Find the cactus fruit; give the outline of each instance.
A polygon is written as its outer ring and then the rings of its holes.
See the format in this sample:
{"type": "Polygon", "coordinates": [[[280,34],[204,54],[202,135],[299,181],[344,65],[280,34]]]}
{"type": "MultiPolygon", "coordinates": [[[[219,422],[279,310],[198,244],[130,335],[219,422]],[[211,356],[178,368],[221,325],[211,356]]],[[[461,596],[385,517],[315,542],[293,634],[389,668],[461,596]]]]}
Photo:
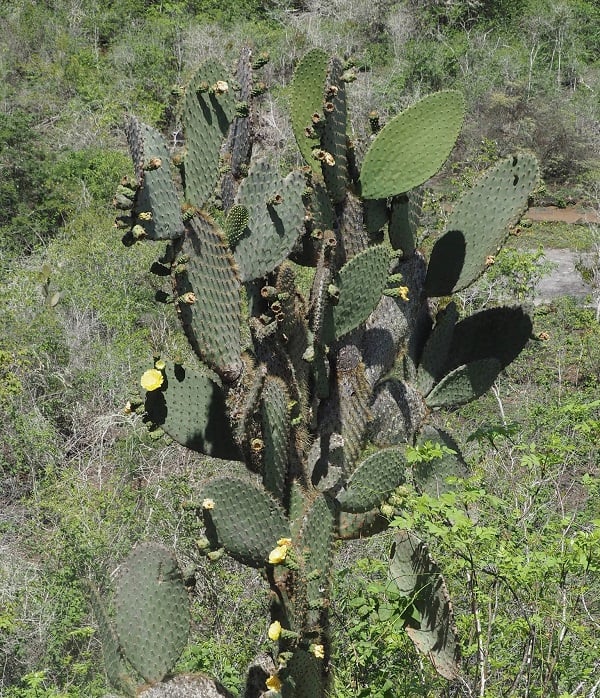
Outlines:
{"type": "MultiPolygon", "coordinates": [[[[519,354],[531,334],[531,321],[520,308],[493,308],[463,319],[451,300],[432,320],[436,305],[430,298],[450,294],[475,280],[506,236],[507,227],[525,206],[537,175],[536,159],[522,153],[499,163],[460,199],[428,261],[417,246],[423,184],[442,167],[457,139],[466,108],[459,92],[445,91],[424,98],[383,126],[372,116],[374,135],[365,149],[352,143],[348,120],[347,75],[340,61],[315,48],[298,63],[290,91],[291,127],[306,166],[284,176],[274,158],[252,158],[252,119],[262,87],[252,76],[258,61],[244,48],[234,80],[212,61],[201,66],[185,91],[181,115],[186,139],[178,193],[171,178],[168,149],[154,130],[131,118],[127,133],[138,180],[134,186],[122,183],[114,203],[120,211],[117,226],[132,228],[125,241],[169,239],[167,253],[153,269],[159,276],[171,275],[174,304],[195,356],[184,365],[165,360],[144,379],[146,420],[187,448],[230,461],[229,468],[243,475],[218,475],[199,486],[196,507],[205,528],[197,553],[216,560],[225,553],[262,571],[271,589],[271,621],[277,629],[279,668],[268,671],[267,686],[290,698],[326,696],[328,690],[330,647],[328,612],[334,541],[376,535],[389,525],[380,508],[399,485],[412,480],[417,489],[431,493],[443,492],[446,476],[464,473],[464,462],[450,436],[435,428],[433,410],[478,398],[519,354]],[[443,456],[428,467],[408,467],[405,449],[425,439],[442,445],[443,456]],[[223,214],[208,215],[208,204],[218,202],[223,214]]],[[[395,537],[389,564],[393,582],[411,601],[406,616],[406,631],[443,676],[458,676],[458,644],[443,580],[424,543],[402,532],[395,537]]],[[[177,581],[170,601],[156,597],[157,568],[137,552],[127,568],[140,593],[120,592],[117,605],[121,615],[151,626],[153,612],[172,613],[172,605],[184,605],[177,581]]],[[[146,641],[137,644],[120,625],[118,642],[141,673],[154,680],[161,678],[181,641],[182,634],[148,670],[147,657],[161,654],[146,641]]],[[[115,681],[120,672],[114,637],[107,635],[107,658],[115,681]]]]}

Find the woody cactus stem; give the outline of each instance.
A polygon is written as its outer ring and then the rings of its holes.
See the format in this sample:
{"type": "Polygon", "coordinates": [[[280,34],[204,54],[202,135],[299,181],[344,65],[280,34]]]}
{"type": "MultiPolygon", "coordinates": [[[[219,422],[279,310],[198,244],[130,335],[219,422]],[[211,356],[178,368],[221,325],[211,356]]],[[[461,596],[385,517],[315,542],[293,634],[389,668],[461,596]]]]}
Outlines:
{"type": "MultiPolygon", "coordinates": [[[[405,457],[405,448],[435,430],[435,410],[478,398],[526,345],[532,324],[520,308],[496,308],[462,320],[451,302],[436,314],[437,298],[473,283],[506,237],[509,224],[523,211],[538,174],[534,157],[520,152],[492,169],[462,198],[428,261],[418,246],[420,188],[444,165],[459,135],[465,109],[461,93],[447,90],[424,98],[386,124],[379,123],[367,148],[358,148],[348,135],[348,82],[353,77],[323,51],[313,49],[298,63],[291,89],[291,124],[306,167],[282,176],[277,161],[252,158],[252,123],[261,106],[252,71],[262,64],[244,50],[234,80],[215,62],[201,66],[185,91],[182,114],[186,145],[178,156],[181,190],[176,193],[163,144],[157,132],[131,118],[128,139],[138,179],[115,201],[128,209],[118,226],[131,225],[125,240],[169,240],[167,250],[156,270],[173,278],[169,292],[196,358],[184,364],[160,361],[145,374],[147,420],[185,446],[210,455],[240,461],[248,475],[218,476],[207,481],[197,493],[197,506],[207,531],[202,553],[214,560],[224,552],[264,572],[272,593],[270,630],[276,666],[266,684],[288,698],[321,698],[327,690],[331,657],[328,611],[334,540],[373,535],[388,525],[380,510],[400,484],[417,481],[422,488],[436,473],[414,475],[405,457]],[[309,293],[302,293],[297,278],[301,266],[312,281],[309,293]],[[387,378],[401,355],[404,374],[387,378]],[[484,200],[485,221],[473,213],[484,200]]],[[[437,613],[444,583],[436,566],[428,565],[435,591],[420,593],[421,627],[411,620],[410,635],[443,675],[451,679],[459,675],[458,646],[450,612],[437,613]]],[[[412,550],[426,550],[411,534],[397,539],[391,559],[393,572],[411,565],[412,550]]]]}

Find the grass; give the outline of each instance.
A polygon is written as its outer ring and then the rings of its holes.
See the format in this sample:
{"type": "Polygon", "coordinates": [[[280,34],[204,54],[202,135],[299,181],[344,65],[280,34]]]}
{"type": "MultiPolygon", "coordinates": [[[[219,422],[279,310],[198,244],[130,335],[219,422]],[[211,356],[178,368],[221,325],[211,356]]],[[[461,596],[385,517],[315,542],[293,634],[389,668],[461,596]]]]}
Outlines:
{"type": "Polygon", "coordinates": [[[540,246],[563,249],[569,249],[579,252],[591,251],[594,240],[593,231],[590,225],[576,225],[563,222],[544,222],[532,221],[518,227],[519,233],[511,235],[510,240],[511,244],[519,249],[535,249],[540,246]]]}

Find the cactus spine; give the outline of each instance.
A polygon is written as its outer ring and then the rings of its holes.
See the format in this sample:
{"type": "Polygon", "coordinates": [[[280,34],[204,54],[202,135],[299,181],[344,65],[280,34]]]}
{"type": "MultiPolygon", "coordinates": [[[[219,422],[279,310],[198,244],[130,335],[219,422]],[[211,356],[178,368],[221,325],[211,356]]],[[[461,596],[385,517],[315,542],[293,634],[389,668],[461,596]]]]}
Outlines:
{"type": "MultiPolygon", "coordinates": [[[[437,408],[477,399],[524,347],[532,330],[529,318],[519,308],[499,308],[460,321],[452,303],[433,320],[434,298],[471,284],[485,268],[485,258],[503,242],[509,223],[523,210],[538,173],[533,157],[519,154],[499,165],[464,196],[428,262],[418,248],[419,187],[440,169],[453,148],[464,118],[464,100],[458,92],[447,91],[428,96],[377,130],[360,163],[348,134],[346,76],[339,61],[318,50],[310,51],[298,64],[292,87],[290,122],[306,167],[282,176],[276,161],[252,158],[252,116],[258,107],[250,52],[244,49],[237,71],[239,95],[222,67],[212,62],[201,67],[186,89],[182,113],[187,151],[180,166],[183,189],[176,195],[158,133],[132,118],[127,135],[138,174],[137,186],[126,202],[133,228],[124,241],[141,238],[170,240],[163,263],[170,266],[178,312],[199,365],[164,362],[162,376],[146,394],[147,419],[186,447],[214,456],[242,461],[248,476],[219,476],[206,482],[197,493],[197,509],[207,530],[204,552],[217,558],[223,549],[243,563],[262,569],[271,589],[276,669],[266,684],[288,698],[324,697],[328,685],[331,651],[328,624],[329,581],[334,540],[370,535],[387,527],[379,508],[400,484],[416,478],[422,487],[435,473],[413,473],[404,456],[404,446],[418,442],[437,408]],[[311,291],[302,294],[296,279],[297,265],[310,267],[311,291]],[[217,199],[225,210],[225,230],[204,209],[217,199]],[[481,231],[472,208],[485,199],[486,222],[481,231]],[[386,379],[400,354],[404,357],[404,376],[386,379]],[[150,211],[152,225],[145,225],[140,206],[150,211]],[[219,170],[224,153],[235,164],[219,170]],[[364,449],[371,443],[382,449],[367,456],[364,449]],[[210,378],[200,364],[208,365],[219,377],[210,378]],[[241,311],[241,293],[248,299],[248,312],[241,311]],[[186,203],[174,216],[175,197],[186,203]],[[145,157],[159,153],[160,164],[145,157]],[[250,334],[251,348],[240,339],[250,334]],[[239,332],[245,322],[250,333],[239,332]]],[[[391,575],[431,575],[432,587],[415,596],[413,583],[399,587],[419,605],[421,628],[410,627],[411,637],[445,677],[459,674],[458,647],[441,575],[422,543],[408,534],[397,537],[391,557],[391,575]]]]}

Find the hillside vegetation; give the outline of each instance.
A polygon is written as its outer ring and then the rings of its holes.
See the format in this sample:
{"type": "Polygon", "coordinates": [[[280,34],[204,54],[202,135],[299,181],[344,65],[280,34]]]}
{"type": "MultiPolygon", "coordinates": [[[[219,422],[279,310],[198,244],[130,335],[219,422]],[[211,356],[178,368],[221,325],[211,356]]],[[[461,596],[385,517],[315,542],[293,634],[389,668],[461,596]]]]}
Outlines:
{"type": "MultiPolygon", "coordinates": [[[[316,2],[89,0],[11,0],[0,5],[0,408],[4,428],[0,440],[0,696],[7,698],[90,698],[109,694],[84,581],[103,584],[138,540],[159,540],[175,550],[182,567],[195,560],[199,523],[181,507],[198,481],[222,466],[154,436],[126,405],[140,396],[139,378],[156,353],[177,357],[189,351],[169,308],[155,302],[158,281],[148,271],[157,254],[144,245],[124,248],[114,222],[113,195],[122,176],[133,174],[122,125],[129,113],[158,128],[174,146],[182,136],[176,96],[201,61],[213,56],[233,67],[242,45],[271,54],[264,71],[271,90],[264,96],[258,128],[261,148],[275,154],[287,168],[301,164],[286,114],[292,70],[305,51],[316,46],[355,62],[358,70],[351,94],[355,132],[368,134],[370,112],[376,108],[383,123],[431,91],[459,88],[467,100],[467,120],[456,149],[426,193],[428,224],[421,237],[428,250],[451,204],[484,168],[518,148],[535,152],[543,175],[534,202],[564,206],[575,202],[600,209],[600,7],[595,0],[392,0],[316,2]]],[[[600,689],[600,326],[594,313],[599,298],[580,304],[568,298],[534,308],[530,285],[543,271],[542,256],[518,244],[498,256],[482,283],[461,297],[462,311],[488,307],[501,297],[526,304],[534,319],[533,341],[481,400],[441,415],[440,426],[453,430],[470,466],[463,482],[442,497],[403,491],[404,514],[391,523],[428,539],[453,596],[464,659],[464,676],[452,686],[423,664],[401,629],[403,620],[385,594],[385,574],[375,559],[379,544],[355,544],[341,555],[334,575],[335,697],[478,696],[590,696],[600,689]]],[[[246,665],[266,647],[266,602],[257,576],[224,557],[199,569],[193,599],[193,636],[176,669],[211,673],[232,691],[241,691],[246,665]]],[[[581,273],[599,289],[598,227],[588,226],[581,239],[589,257],[581,273]]]]}

